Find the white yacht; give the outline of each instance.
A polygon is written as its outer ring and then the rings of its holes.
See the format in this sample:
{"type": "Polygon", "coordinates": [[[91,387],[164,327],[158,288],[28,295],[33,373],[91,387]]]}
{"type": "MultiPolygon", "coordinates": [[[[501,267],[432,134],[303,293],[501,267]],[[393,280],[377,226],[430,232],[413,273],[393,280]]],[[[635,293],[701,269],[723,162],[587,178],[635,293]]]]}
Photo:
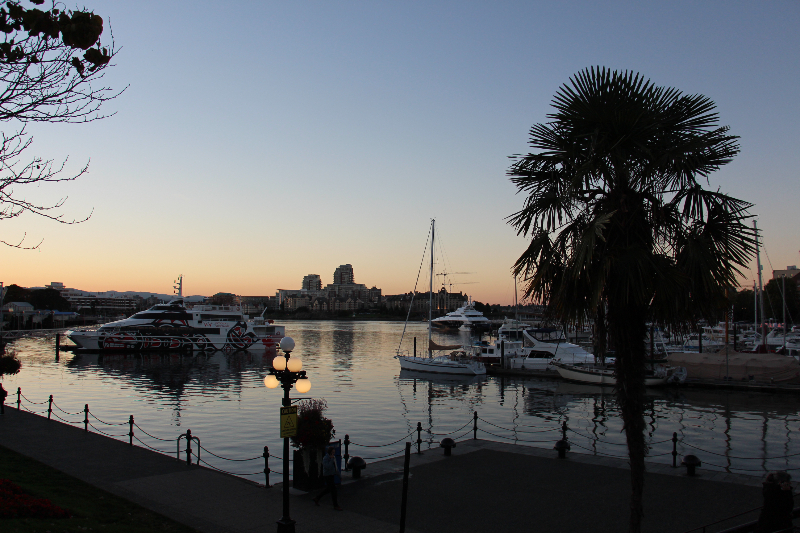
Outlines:
{"type": "Polygon", "coordinates": [[[273,350],[285,333],[285,326],[275,326],[272,321],[261,318],[251,319],[242,313],[240,306],[196,305],[190,309],[185,308],[183,298],[176,298],[168,303],[156,305],[122,320],[107,323],[96,329],[74,330],[66,332],[67,337],[81,348],[89,350],[209,350],[273,350]]]}
{"type": "Polygon", "coordinates": [[[431,321],[431,325],[435,328],[440,329],[459,329],[463,328],[476,329],[491,329],[491,322],[481,312],[476,310],[473,303],[470,299],[461,307],[441,317],[436,318],[431,321]]]}

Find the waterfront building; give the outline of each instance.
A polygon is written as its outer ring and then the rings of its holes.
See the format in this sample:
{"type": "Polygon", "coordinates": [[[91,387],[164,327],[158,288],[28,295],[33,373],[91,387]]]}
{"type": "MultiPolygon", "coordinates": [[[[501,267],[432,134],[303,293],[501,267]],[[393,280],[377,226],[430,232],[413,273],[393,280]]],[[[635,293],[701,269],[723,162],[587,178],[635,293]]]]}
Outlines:
{"type": "Polygon", "coordinates": [[[317,311],[325,312],[345,310],[353,310],[379,307],[382,301],[382,290],[374,286],[369,288],[364,284],[356,283],[353,266],[349,263],[336,268],[333,274],[333,282],[323,287],[321,277],[317,274],[309,274],[303,277],[300,289],[278,289],[275,296],[278,306],[286,310],[296,309],[304,306],[317,311]]]}
{"type": "Polygon", "coordinates": [[[787,282],[794,281],[800,289],[800,269],[795,265],[790,265],[784,270],[773,270],[773,274],[772,279],[780,281],[783,276],[785,276],[787,282]]]}
{"type": "Polygon", "coordinates": [[[347,284],[354,284],[354,271],[352,265],[347,264],[345,265],[341,265],[335,270],[333,278],[334,278],[333,283],[342,285],[347,284]]]}
{"type": "Polygon", "coordinates": [[[321,278],[318,274],[309,274],[304,277],[302,281],[302,286],[301,290],[311,292],[317,291],[321,291],[322,287],[322,283],[321,278]]]}
{"type": "MultiPolygon", "coordinates": [[[[411,304],[413,296],[413,304],[412,311],[422,313],[428,310],[430,297],[428,291],[412,294],[411,292],[398,295],[388,295],[384,297],[383,302],[387,309],[395,311],[401,310],[407,312],[411,304]]],[[[434,314],[438,316],[457,309],[462,306],[468,301],[468,297],[461,292],[455,293],[450,293],[444,287],[438,292],[434,293],[433,300],[434,314]]]]}

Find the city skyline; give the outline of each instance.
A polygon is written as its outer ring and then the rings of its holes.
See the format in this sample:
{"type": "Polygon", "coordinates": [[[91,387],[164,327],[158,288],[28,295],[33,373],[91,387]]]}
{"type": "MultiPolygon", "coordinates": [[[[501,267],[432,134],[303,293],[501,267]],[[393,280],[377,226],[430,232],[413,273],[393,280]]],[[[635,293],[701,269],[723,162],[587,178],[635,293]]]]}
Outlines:
{"type": "MultiPolygon", "coordinates": [[[[637,71],[657,84],[708,97],[716,103],[721,122],[740,138],[741,154],[711,177],[708,186],[751,202],[765,241],[761,256],[765,284],[772,271],[800,264],[800,240],[793,217],[800,192],[800,158],[794,138],[800,107],[793,90],[800,80],[794,51],[799,47],[800,6],[796,2],[748,3],[721,2],[607,3],[445,2],[403,5],[311,2],[301,5],[228,4],[200,0],[189,11],[182,5],[91,0],[86,7],[103,17],[120,50],[103,82],[125,92],[102,109],[113,117],[86,124],[30,124],[26,130],[34,137],[30,154],[62,162],[73,175],[90,160],[89,173],[73,182],[17,191],[25,198],[48,204],[69,197],[61,211],[67,219],[92,217],[80,225],[62,225],[28,215],[3,221],[2,240],[42,246],[33,252],[0,247],[0,281],[35,287],[57,280],[81,290],[169,293],[177,273],[186,275],[186,294],[273,294],[280,288],[295,287],[307,272],[328,272],[348,262],[358,269],[358,279],[381,288],[386,295],[413,290],[431,218],[435,218],[444,254],[436,272],[468,272],[447,281],[480,302],[506,305],[514,302],[514,281],[509,270],[528,244],[505,222],[524,202],[506,176],[510,155],[527,152],[528,129],[547,120],[552,97],[577,71],[596,65],[637,71]],[[225,33],[224,45],[207,46],[210,38],[225,33]]],[[[757,274],[754,260],[741,285],[749,287],[757,274]]]]}

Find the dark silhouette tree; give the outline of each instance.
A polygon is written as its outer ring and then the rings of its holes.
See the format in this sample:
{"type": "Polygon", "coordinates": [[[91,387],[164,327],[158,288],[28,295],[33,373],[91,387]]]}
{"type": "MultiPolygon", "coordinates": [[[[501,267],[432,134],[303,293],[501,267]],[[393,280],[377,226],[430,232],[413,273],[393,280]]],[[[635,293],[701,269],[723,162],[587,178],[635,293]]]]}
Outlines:
{"type": "MultiPolygon", "coordinates": [[[[87,10],[66,10],[62,4],[53,0],[45,10],[34,7],[26,7],[18,0],[2,0],[0,4],[0,122],[15,124],[12,132],[2,131],[0,142],[0,221],[31,213],[65,224],[74,224],[88,219],[69,219],[60,212],[66,198],[50,204],[31,202],[20,196],[21,190],[47,183],[73,181],[88,171],[88,163],[75,175],[63,174],[66,161],[56,164],[50,160],[25,155],[33,139],[24,131],[27,122],[88,122],[105,117],[100,112],[101,105],[120,94],[107,87],[98,85],[116,52],[112,38],[107,46],[100,43],[104,27],[103,18],[87,10]]],[[[37,248],[40,244],[24,246],[25,235],[15,243],[0,240],[4,244],[21,248],[37,248]]],[[[31,5],[42,6],[45,0],[30,0],[31,5]]]]}
{"type": "Polygon", "coordinates": [[[751,204],[702,187],[702,181],[738,153],[737,137],[719,125],[714,103],[703,95],[683,95],[677,89],[658,87],[635,73],[590,68],[579,73],[557,91],[548,122],[534,125],[530,131],[531,154],[514,156],[508,173],[519,192],[526,194],[523,209],[509,217],[509,223],[531,242],[515,264],[512,272],[525,282],[525,297],[549,302],[550,312],[564,322],[579,322],[603,310],[609,339],[616,351],[616,394],[623,419],[631,468],[630,533],[641,532],[646,446],[644,424],[647,321],[651,320],[678,327],[700,316],[718,316],[725,303],[725,289],[735,285],[740,270],[754,254],[753,230],[745,224],[751,204]]]}

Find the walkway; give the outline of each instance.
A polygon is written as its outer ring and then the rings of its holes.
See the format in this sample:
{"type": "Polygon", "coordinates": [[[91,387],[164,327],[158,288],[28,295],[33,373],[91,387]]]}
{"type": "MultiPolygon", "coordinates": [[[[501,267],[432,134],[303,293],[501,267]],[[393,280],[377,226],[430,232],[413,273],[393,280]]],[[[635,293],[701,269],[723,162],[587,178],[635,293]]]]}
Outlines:
{"type": "MultiPolygon", "coordinates": [[[[459,442],[451,458],[436,449],[412,455],[406,532],[448,533],[517,531],[617,533],[627,530],[629,473],[623,460],[570,453],[565,461],[557,459],[555,451],[477,440],[459,442]]],[[[205,533],[229,532],[244,533],[274,531],[274,522],[282,516],[281,485],[267,489],[254,483],[182,461],[94,433],[8,407],[0,420],[0,444],[205,533]]],[[[761,505],[760,478],[699,470],[700,476],[688,478],[683,470],[657,464],[647,464],[644,533],[679,533],[761,505]]],[[[369,464],[359,481],[346,474],[339,498],[345,512],[335,512],[329,499],[316,508],[308,494],[292,490],[292,516],[297,522],[297,533],[377,533],[398,531],[402,481],[402,458],[369,464]]],[[[754,513],[724,527],[756,519],[754,513]]]]}

